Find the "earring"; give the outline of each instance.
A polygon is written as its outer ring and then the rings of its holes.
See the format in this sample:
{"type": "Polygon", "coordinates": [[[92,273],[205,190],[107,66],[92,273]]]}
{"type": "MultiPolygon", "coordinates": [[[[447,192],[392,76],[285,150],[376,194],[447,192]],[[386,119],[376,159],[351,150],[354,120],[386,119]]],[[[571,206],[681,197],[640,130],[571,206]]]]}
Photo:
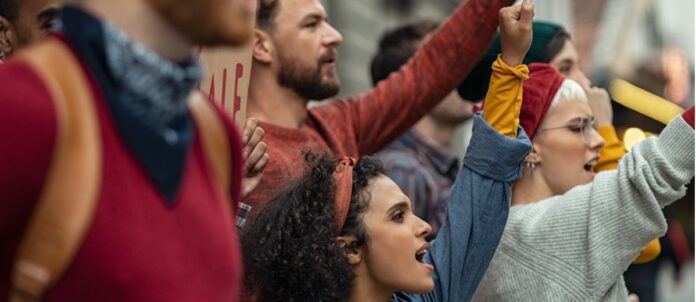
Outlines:
{"type": "Polygon", "coordinates": [[[535,169],[536,165],[534,162],[529,161],[527,162],[526,163],[527,168],[530,172],[533,171],[535,169]]]}

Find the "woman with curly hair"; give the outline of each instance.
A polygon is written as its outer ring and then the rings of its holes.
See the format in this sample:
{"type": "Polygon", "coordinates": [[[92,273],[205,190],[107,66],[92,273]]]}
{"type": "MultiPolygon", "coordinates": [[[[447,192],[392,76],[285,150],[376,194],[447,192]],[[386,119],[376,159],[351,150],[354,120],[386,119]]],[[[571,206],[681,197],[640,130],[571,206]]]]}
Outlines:
{"type": "Polygon", "coordinates": [[[448,219],[434,240],[429,243],[425,239],[432,229],[428,224],[413,214],[409,200],[394,182],[387,177],[380,161],[370,157],[363,157],[358,161],[348,158],[339,159],[334,156],[309,154],[305,157],[310,171],[287,191],[271,202],[242,235],[245,269],[245,287],[256,295],[257,301],[389,301],[466,301],[470,299],[494,252],[508,216],[511,185],[519,174],[520,163],[529,150],[529,143],[522,131],[517,139],[498,134],[479,114],[475,121],[472,143],[448,202],[448,219]]]}
{"type": "Polygon", "coordinates": [[[530,143],[519,126],[518,116],[522,101],[522,81],[528,74],[527,66],[520,64],[531,42],[532,3],[525,1],[524,5],[501,10],[501,30],[503,34],[503,51],[494,64],[488,99],[489,110],[475,117],[471,143],[448,201],[447,218],[433,241],[427,243],[426,236],[432,231],[428,224],[413,214],[410,201],[393,181],[386,176],[384,169],[378,160],[368,157],[357,160],[325,155],[306,155],[308,171],[297,183],[267,205],[254,222],[242,234],[245,269],[245,288],[258,301],[464,301],[470,300],[493,255],[507,220],[512,183],[519,177],[521,162],[529,151],[530,143]]]}

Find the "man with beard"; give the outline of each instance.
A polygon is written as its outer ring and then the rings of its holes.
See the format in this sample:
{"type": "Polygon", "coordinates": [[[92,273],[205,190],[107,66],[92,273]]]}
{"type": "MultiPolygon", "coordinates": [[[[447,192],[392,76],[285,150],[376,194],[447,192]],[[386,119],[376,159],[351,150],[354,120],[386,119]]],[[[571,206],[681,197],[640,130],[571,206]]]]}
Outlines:
{"type": "Polygon", "coordinates": [[[5,57],[9,56],[16,50],[46,35],[51,28],[56,17],[58,2],[57,0],[0,0],[0,62],[4,61],[5,57]]]}
{"type": "MultiPolygon", "coordinates": [[[[0,280],[0,300],[25,301],[236,301],[241,276],[240,253],[229,203],[238,201],[241,189],[242,159],[239,137],[232,123],[223,112],[204,100],[194,89],[202,75],[202,68],[196,57],[195,45],[240,45],[250,37],[250,24],[256,1],[224,0],[76,0],[61,12],[62,31],[17,53],[0,68],[0,84],[9,89],[0,89],[0,128],[5,129],[6,143],[0,152],[0,280]],[[85,228],[77,227],[62,217],[78,217],[85,228]]],[[[259,130],[245,133],[248,148],[254,153],[262,135],[259,130]]]]}
{"type": "Polygon", "coordinates": [[[248,116],[256,117],[265,131],[269,150],[270,161],[261,183],[243,203],[240,214],[252,220],[260,208],[303,174],[303,152],[307,150],[330,152],[344,156],[359,157],[377,152],[405,132],[449,94],[479,60],[496,32],[500,8],[512,4],[512,0],[470,0],[457,9],[400,71],[392,74],[374,88],[356,96],[307,109],[308,100],[320,100],[334,96],[339,90],[339,81],[335,72],[337,48],[342,41],[342,35],[328,23],[325,9],[318,0],[261,0],[257,15],[248,106],[248,116]]]}

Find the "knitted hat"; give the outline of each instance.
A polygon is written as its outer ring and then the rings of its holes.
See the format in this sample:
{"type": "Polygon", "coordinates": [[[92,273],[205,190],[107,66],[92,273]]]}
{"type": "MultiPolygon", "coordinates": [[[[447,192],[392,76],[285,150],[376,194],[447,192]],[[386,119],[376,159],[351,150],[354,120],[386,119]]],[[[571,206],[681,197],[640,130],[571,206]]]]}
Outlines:
{"type": "MultiPolygon", "coordinates": [[[[559,25],[546,22],[533,22],[533,38],[531,46],[525,57],[524,64],[535,63],[542,63],[546,59],[544,56],[551,40],[556,34],[565,30],[559,25]]],[[[499,34],[496,39],[500,39],[499,34]]]]}
{"type": "MultiPolygon", "coordinates": [[[[488,89],[490,78],[492,71],[491,66],[501,51],[501,47],[500,34],[497,34],[487,52],[469,74],[467,78],[462,82],[458,88],[459,95],[464,99],[472,101],[478,101],[484,98],[488,89]]],[[[531,46],[524,59],[523,64],[544,62],[544,56],[550,41],[557,33],[565,29],[559,25],[546,22],[535,21],[533,24],[533,38],[531,46]]]]}
{"type": "Polygon", "coordinates": [[[528,65],[529,69],[529,78],[523,82],[523,98],[520,116],[520,124],[524,129],[530,139],[533,139],[541,123],[564,79],[562,75],[548,64],[538,63],[533,63],[528,65]]]}

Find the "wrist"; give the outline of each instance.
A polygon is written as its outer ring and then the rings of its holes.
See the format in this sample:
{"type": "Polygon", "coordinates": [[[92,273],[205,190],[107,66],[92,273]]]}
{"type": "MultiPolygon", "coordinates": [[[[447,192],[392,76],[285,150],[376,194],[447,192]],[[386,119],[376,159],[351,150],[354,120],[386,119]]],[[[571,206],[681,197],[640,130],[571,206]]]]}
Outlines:
{"type": "Polygon", "coordinates": [[[522,64],[523,60],[524,57],[514,56],[509,54],[501,53],[501,57],[504,63],[510,67],[514,67],[519,65],[522,64]]]}

